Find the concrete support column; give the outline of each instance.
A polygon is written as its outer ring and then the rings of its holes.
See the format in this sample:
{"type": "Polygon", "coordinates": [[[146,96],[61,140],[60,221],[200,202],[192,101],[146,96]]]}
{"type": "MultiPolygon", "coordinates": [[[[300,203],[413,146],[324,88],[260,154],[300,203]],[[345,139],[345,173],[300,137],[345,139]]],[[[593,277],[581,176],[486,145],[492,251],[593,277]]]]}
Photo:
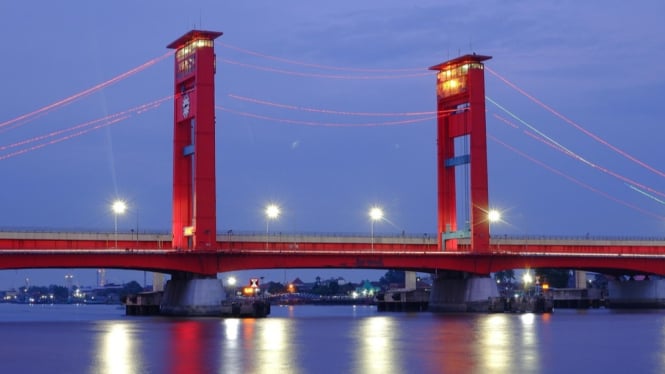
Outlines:
{"type": "Polygon", "coordinates": [[[575,283],[575,287],[573,288],[586,289],[587,287],[587,273],[586,271],[582,271],[576,270],[574,273],[575,283]]]}
{"type": "Polygon", "coordinates": [[[404,288],[407,289],[416,289],[417,284],[416,283],[416,272],[409,271],[405,271],[405,284],[404,288]]]}
{"type": "Polygon", "coordinates": [[[164,315],[181,316],[218,316],[222,315],[222,303],[226,297],[221,280],[214,278],[208,278],[193,276],[191,274],[182,276],[180,275],[175,275],[166,284],[163,297],[160,306],[160,313],[164,315]]]}
{"type": "Polygon", "coordinates": [[[608,296],[610,308],[665,308],[665,279],[661,279],[657,277],[650,277],[652,278],[641,280],[613,280],[608,282],[608,296]]]}
{"type": "Polygon", "coordinates": [[[455,272],[445,272],[437,275],[433,282],[430,298],[429,306],[429,310],[433,312],[486,312],[491,311],[492,300],[499,298],[499,292],[495,281],[489,277],[475,276],[467,274],[455,272]]]}

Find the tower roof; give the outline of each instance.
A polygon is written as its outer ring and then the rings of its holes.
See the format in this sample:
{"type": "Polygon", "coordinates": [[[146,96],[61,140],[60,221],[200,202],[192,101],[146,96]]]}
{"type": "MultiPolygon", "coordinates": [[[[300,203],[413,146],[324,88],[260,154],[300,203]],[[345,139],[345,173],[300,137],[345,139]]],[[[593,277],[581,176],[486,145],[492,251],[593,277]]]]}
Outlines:
{"type": "Polygon", "coordinates": [[[179,38],[168,45],[167,48],[173,49],[177,49],[185,44],[190,41],[198,39],[213,40],[222,35],[224,33],[215,31],[197,30],[191,30],[179,38]]]}
{"type": "Polygon", "coordinates": [[[491,59],[493,57],[482,55],[478,55],[474,54],[470,54],[464,55],[442,63],[433,66],[428,69],[431,70],[438,70],[436,71],[444,70],[449,67],[456,66],[464,63],[473,62],[480,62],[491,59]]]}

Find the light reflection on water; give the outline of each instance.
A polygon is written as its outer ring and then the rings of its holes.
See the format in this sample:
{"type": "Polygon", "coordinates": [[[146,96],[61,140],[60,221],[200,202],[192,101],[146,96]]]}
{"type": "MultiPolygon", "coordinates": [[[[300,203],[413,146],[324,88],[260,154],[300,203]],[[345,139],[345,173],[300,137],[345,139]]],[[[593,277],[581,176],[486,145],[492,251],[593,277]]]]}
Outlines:
{"type": "Polygon", "coordinates": [[[400,365],[401,362],[400,351],[394,347],[400,343],[394,323],[394,320],[387,316],[375,316],[375,317],[363,319],[360,323],[357,335],[357,348],[355,352],[357,356],[354,360],[357,364],[355,372],[372,373],[404,372],[400,365]]]}
{"type": "Polygon", "coordinates": [[[512,321],[504,315],[495,314],[479,321],[479,344],[476,345],[477,355],[482,358],[482,362],[480,366],[492,373],[503,373],[512,372],[511,361],[511,344],[510,337],[508,332],[512,329],[512,321]]]}
{"type": "Polygon", "coordinates": [[[520,320],[521,324],[519,326],[520,333],[515,341],[520,347],[519,351],[520,353],[519,360],[514,360],[520,363],[520,366],[524,372],[534,372],[538,367],[539,358],[538,355],[538,338],[535,323],[536,315],[532,313],[520,314],[520,320]]]}
{"type": "Polygon", "coordinates": [[[98,340],[99,345],[96,349],[98,362],[94,365],[98,368],[100,373],[133,373],[137,372],[136,366],[137,362],[134,358],[135,354],[134,350],[137,343],[141,343],[139,339],[132,339],[129,330],[132,328],[125,322],[109,322],[101,325],[103,331],[98,340]]]}
{"type": "Polygon", "coordinates": [[[127,317],[115,309],[79,310],[64,307],[21,309],[26,307],[0,305],[0,360],[3,372],[185,373],[307,373],[311,372],[376,373],[534,373],[619,371],[656,373],[665,371],[665,312],[557,311],[552,315],[524,314],[478,314],[438,315],[427,313],[379,313],[370,307],[322,307],[310,306],[274,307],[272,316],[262,319],[171,319],[156,317],[127,317]]]}

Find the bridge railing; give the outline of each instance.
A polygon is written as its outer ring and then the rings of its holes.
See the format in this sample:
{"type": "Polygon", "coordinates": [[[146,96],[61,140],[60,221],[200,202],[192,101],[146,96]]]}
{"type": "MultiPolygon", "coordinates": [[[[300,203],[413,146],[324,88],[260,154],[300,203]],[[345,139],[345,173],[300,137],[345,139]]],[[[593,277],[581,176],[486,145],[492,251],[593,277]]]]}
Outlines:
{"type": "MultiPolygon", "coordinates": [[[[343,251],[439,252],[435,234],[377,234],[373,236],[363,233],[298,233],[242,231],[230,231],[219,233],[216,238],[216,246],[210,250],[232,251],[247,250],[293,251],[343,251]]],[[[567,254],[665,255],[665,237],[605,236],[552,236],[532,235],[526,236],[492,235],[488,252],[498,254],[524,253],[548,255],[567,254]]],[[[0,250],[92,250],[96,249],[147,250],[171,250],[171,234],[162,232],[122,233],[98,232],[34,231],[0,230],[0,250]]],[[[459,250],[447,252],[465,252],[470,251],[468,239],[459,239],[459,250]]]]}

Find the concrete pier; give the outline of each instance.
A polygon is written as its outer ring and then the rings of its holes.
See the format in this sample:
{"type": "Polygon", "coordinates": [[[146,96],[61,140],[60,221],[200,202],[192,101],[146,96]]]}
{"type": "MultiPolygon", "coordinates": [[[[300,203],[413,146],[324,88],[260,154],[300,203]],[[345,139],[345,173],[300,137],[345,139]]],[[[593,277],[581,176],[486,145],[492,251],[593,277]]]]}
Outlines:
{"type": "Polygon", "coordinates": [[[376,296],[377,311],[424,311],[428,309],[430,293],[428,290],[411,288],[405,288],[403,289],[392,289],[380,294],[376,296]]]}
{"type": "Polygon", "coordinates": [[[548,294],[527,295],[511,298],[506,301],[505,311],[520,313],[552,313],[554,306],[552,295],[548,293],[548,294]]]}
{"type": "Polygon", "coordinates": [[[160,306],[163,294],[162,290],[153,292],[146,292],[135,295],[128,296],[124,302],[126,310],[126,315],[158,315],[160,312],[160,306]]]}
{"type": "Polygon", "coordinates": [[[503,311],[503,305],[495,281],[489,277],[472,276],[467,274],[447,272],[436,277],[433,282],[428,309],[433,312],[495,312],[503,311]]]}
{"type": "MultiPolygon", "coordinates": [[[[551,289],[547,292],[552,296],[554,308],[566,308],[579,309],[598,308],[606,304],[605,298],[601,289],[595,288],[561,288],[557,289],[551,289]]],[[[579,283],[583,285],[585,283],[579,283]]]]}
{"type": "Polygon", "coordinates": [[[214,278],[202,278],[182,276],[174,276],[166,284],[160,307],[160,314],[176,316],[219,316],[223,314],[223,307],[222,305],[225,300],[225,292],[221,280],[214,278]]]}
{"type": "Polygon", "coordinates": [[[656,279],[649,278],[642,280],[613,280],[608,282],[608,306],[611,308],[665,308],[665,279],[656,279]]]}

